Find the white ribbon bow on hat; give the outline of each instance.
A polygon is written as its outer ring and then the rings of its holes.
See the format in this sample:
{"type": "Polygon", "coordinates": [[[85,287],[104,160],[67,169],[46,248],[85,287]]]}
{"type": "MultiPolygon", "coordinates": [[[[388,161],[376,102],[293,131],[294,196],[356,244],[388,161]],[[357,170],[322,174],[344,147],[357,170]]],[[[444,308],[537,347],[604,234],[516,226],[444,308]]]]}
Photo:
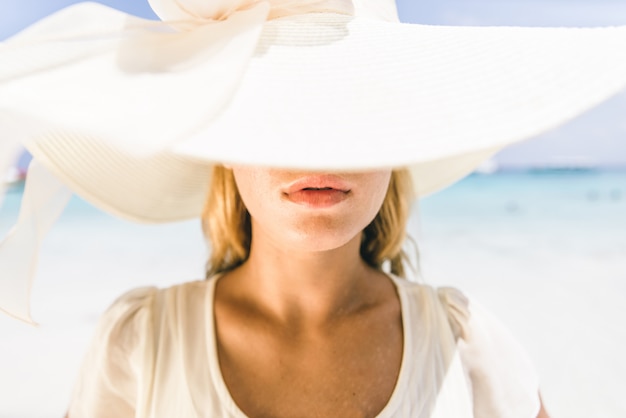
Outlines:
{"type": "MultiPolygon", "coordinates": [[[[318,12],[353,14],[353,6],[351,0],[245,0],[241,1],[171,0],[149,0],[150,5],[163,22],[157,22],[136,18],[97,4],[79,4],[58,12],[51,26],[45,19],[28,29],[15,41],[11,40],[0,46],[5,54],[15,52],[15,59],[41,57],[42,65],[35,72],[54,72],[57,65],[76,60],[85,62],[67,74],[67,82],[84,84],[84,90],[100,97],[98,112],[84,106],[79,97],[72,103],[67,103],[59,113],[50,115],[50,104],[43,101],[41,105],[48,119],[62,126],[65,122],[87,133],[96,129],[104,139],[135,155],[157,154],[187,136],[179,133],[186,130],[190,133],[212,120],[233,95],[259,40],[264,23],[268,20],[291,15],[318,12]],[[193,88],[205,93],[192,96],[202,100],[194,104],[181,101],[191,96],[180,89],[179,77],[195,77],[199,80],[193,88]],[[103,88],[98,85],[97,68],[111,67],[108,72],[120,74],[116,81],[103,88]],[[56,56],[55,42],[74,42],[76,47],[56,56]],[[154,85],[159,85],[160,93],[168,101],[149,101],[154,85]],[[135,126],[147,112],[153,122],[148,126],[135,126]]],[[[63,172],[50,173],[45,167],[45,149],[31,165],[18,222],[0,245],[0,268],[1,276],[0,308],[10,315],[33,325],[29,307],[30,291],[41,243],[46,234],[61,214],[72,192],[58,179],[63,179],[63,172]]],[[[3,137],[22,143],[28,148],[37,147],[34,142],[42,132],[54,131],[54,125],[40,120],[24,121],[25,115],[8,112],[0,114],[3,137]]],[[[64,84],[49,83],[40,75],[40,88],[47,92],[43,96],[72,101],[63,95],[64,84]]],[[[0,69],[0,82],[29,75],[0,69]]],[[[16,88],[12,98],[17,106],[20,101],[20,89],[16,88]]]]}
{"type": "Polygon", "coordinates": [[[148,0],[151,7],[162,20],[168,22],[180,22],[184,24],[180,28],[187,28],[205,24],[209,22],[222,21],[229,19],[234,14],[260,6],[270,8],[266,18],[268,20],[281,17],[314,12],[327,12],[351,14],[355,11],[351,0],[241,0],[237,1],[223,0],[214,1],[194,0],[148,0]]]}

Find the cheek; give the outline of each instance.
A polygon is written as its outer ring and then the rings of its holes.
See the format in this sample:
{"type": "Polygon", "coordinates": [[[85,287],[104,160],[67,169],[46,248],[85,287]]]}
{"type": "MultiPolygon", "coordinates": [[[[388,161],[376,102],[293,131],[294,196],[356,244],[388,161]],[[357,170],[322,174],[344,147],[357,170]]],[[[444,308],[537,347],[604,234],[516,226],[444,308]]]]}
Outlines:
{"type": "Polygon", "coordinates": [[[361,189],[360,194],[355,200],[356,207],[355,209],[359,214],[363,229],[372,222],[380,210],[387,195],[391,178],[391,172],[384,171],[369,174],[361,181],[364,185],[361,189]]]}
{"type": "Polygon", "coordinates": [[[282,200],[279,185],[276,180],[276,174],[269,170],[241,167],[234,167],[233,172],[241,198],[252,219],[253,229],[253,237],[259,238],[261,234],[268,237],[275,241],[293,241],[294,237],[302,235],[302,230],[313,228],[305,220],[297,217],[282,200]]]}
{"type": "Polygon", "coordinates": [[[253,218],[264,217],[263,214],[271,211],[271,207],[272,197],[270,192],[271,186],[269,177],[260,170],[256,170],[252,168],[234,168],[233,172],[238,190],[244,204],[253,218]]]}

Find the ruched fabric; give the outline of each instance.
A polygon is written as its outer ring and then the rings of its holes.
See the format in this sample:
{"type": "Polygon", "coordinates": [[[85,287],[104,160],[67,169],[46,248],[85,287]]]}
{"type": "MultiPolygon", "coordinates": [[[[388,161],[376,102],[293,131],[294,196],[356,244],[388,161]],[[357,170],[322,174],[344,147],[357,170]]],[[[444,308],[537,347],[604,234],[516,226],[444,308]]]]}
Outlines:
{"type": "MultiPolygon", "coordinates": [[[[101,417],[127,417],[150,418],[181,417],[246,418],[231,397],[221,375],[216,348],[213,312],[213,299],[215,284],[219,277],[206,281],[191,282],[165,289],[145,288],[132,291],[118,299],[102,317],[93,343],[82,367],[69,412],[70,418],[101,417]]],[[[535,418],[539,410],[538,381],[528,358],[506,329],[481,307],[454,288],[434,288],[392,277],[401,303],[404,337],[403,360],[395,388],[387,404],[376,418],[535,418]]]]}

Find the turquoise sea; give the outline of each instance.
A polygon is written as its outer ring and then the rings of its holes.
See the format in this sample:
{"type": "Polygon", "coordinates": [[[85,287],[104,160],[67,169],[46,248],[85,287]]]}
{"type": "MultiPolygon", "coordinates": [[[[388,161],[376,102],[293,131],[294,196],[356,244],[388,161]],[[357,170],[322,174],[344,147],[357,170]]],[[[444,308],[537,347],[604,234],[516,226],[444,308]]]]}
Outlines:
{"type": "Polygon", "coordinates": [[[421,201],[417,209],[421,214],[421,223],[424,233],[458,236],[466,232],[476,234],[487,240],[497,242],[497,238],[510,237],[508,245],[515,245],[515,236],[535,236],[535,242],[543,240],[543,245],[554,244],[554,251],[561,251],[569,247],[572,251],[595,252],[619,252],[626,257],[626,171],[582,171],[578,172],[517,172],[488,175],[474,174],[443,191],[421,201]]]}
{"type": "Polygon", "coordinates": [[[423,199],[422,204],[423,215],[430,219],[448,220],[473,217],[491,217],[509,219],[542,219],[555,221],[598,216],[602,218],[624,215],[626,206],[626,171],[599,171],[562,172],[554,171],[507,172],[491,175],[473,174],[443,191],[423,199]]]}

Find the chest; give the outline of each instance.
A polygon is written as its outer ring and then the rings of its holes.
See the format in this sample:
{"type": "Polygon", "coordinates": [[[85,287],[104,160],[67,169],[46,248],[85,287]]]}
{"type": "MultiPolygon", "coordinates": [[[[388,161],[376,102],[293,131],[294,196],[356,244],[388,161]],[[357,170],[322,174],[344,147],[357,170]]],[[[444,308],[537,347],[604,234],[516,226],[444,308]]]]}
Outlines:
{"type": "Polygon", "coordinates": [[[226,385],[234,401],[248,417],[326,417],[330,416],[353,417],[375,417],[386,405],[394,390],[402,362],[403,344],[401,318],[398,314],[395,318],[376,318],[372,321],[362,321],[344,324],[326,333],[295,335],[289,333],[269,332],[261,327],[228,327],[228,332],[217,329],[218,353],[220,368],[226,385]]]}
{"type": "Polygon", "coordinates": [[[351,324],[337,332],[340,338],[306,338],[283,335],[280,339],[266,338],[270,333],[251,325],[249,319],[237,327],[220,328],[220,323],[210,313],[215,311],[200,289],[190,288],[188,294],[168,294],[156,299],[154,327],[147,335],[137,402],[137,417],[156,418],[177,416],[233,418],[282,417],[362,417],[375,416],[379,418],[471,418],[471,404],[462,367],[458,359],[445,311],[437,309],[425,312],[426,299],[400,293],[403,302],[401,315],[378,322],[351,324]]]}

